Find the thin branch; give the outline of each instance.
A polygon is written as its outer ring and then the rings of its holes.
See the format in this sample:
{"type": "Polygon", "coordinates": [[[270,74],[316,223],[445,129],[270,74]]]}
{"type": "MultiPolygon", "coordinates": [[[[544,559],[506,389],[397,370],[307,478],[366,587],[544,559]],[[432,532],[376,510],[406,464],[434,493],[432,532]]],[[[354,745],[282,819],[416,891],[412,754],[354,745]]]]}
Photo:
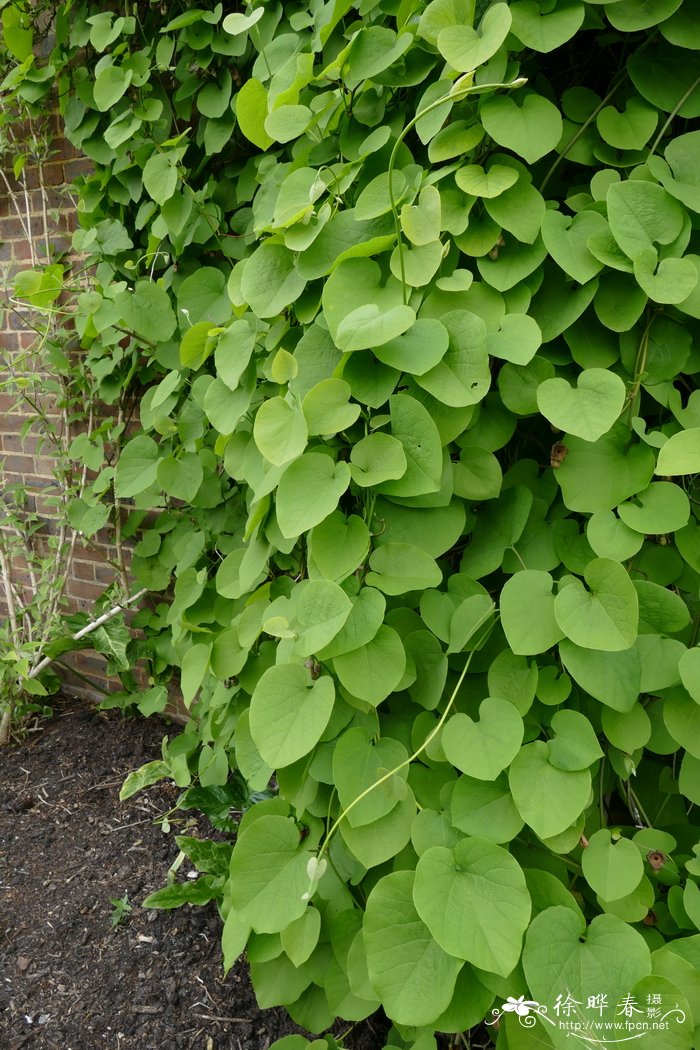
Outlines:
{"type": "MultiPolygon", "coordinates": [[[[72,636],[72,641],[79,641],[116,616],[130,605],[136,602],[147,593],[147,589],[143,588],[135,594],[126,599],[122,602],[114,606],[108,611],[89,624],[82,628],[72,636]]],[[[29,673],[29,678],[35,678],[48,666],[53,662],[54,657],[44,657],[29,673]]]]}

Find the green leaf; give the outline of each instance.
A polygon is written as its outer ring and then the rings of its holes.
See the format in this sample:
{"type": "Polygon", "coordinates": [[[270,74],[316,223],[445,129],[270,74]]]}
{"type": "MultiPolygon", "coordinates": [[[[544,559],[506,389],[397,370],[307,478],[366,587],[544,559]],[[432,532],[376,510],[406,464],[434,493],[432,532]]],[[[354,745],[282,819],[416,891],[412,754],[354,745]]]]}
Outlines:
{"type": "Polygon", "coordinates": [[[293,623],[300,634],[295,649],[303,656],[309,656],[327,646],[343,627],[347,620],[353,605],[344,590],[334,582],[323,580],[309,580],[302,583],[297,589],[298,599],[293,623]]]}
{"type": "Polygon", "coordinates": [[[665,304],[680,304],[687,300],[698,284],[698,273],[692,260],[672,258],[660,259],[656,248],[650,247],[640,252],[633,260],[635,277],[642,290],[655,302],[665,304]]]}
{"type": "Polygon", "coordinates": [[[252,737],[264,761],[272,768],[289,765],[308,754],[318,742],[331,716],[335,695],[333,681],[327,674],[314,681],[305,667],[297,664],[280,664],[265,671],[254,689],[250,707],[250,729],[252,737]]]}
{"type": "Polygon", "coordinates": [[[577,0],[564,0],[552,10],[545,8],[543,13],[542,7],[533,0],[519,0],[510,7],[513,20],[511,32],[526,46],[538,52],[547,53],[555,50],[572,38],[581,26],[585,13],[584,5],[577,0]]]}
{"type": "Polygon", "coordinates": [[[262,454],[271,464],[281,466],[298,457],[306,447],[308,435],[307,424],[303,413],[295,406],[291,404],[282,397],[278,396],[263,402],[256,415],[253,431],[255,443],[262,454]]]}
{"type": "MultiPolygon", "coordinates": [[[[621,996],[627,995],[636,982],[651,972],[651,965],[649,949],[640,933],[613,915],[598,915],[587,928],[582,915],[569,908],[556,906],[548,908],[533,919],[526,936],[522,962],[530,994],[539,1002],[555,1004],[557,995],[568,996],[580,1003],[584,1003],[590,988],[605,988],[608,1003],[607,1018],[613,1021],[621,996]]],[[[565,1032],[561,1032],[561,1041],[570,1044],[565,1032]]]]}
{"type": "Polygon", "coordinates": [[[604,265],[588,250],[588,238],[602,228],[607,228],[603,217],[596,211],[584,211],[570,217],[558,211],[550,210],[543,217],[541,229],[543,241],[552,258],[568,275],[582,285],[597,275],[604,265]]]}
{"type": "Polygon", "coordinates": [[[640,535],[622,521],[611,511],[598,511],[589,518],[586,529],[586,533],[589,544],[597,555],[622,562],[632,558],[641,548],[643,541],[640,535]]]}
{"type": "Polygon", "coordinates": [[[282,476],[277,490],[276,501],[277,520],[282,534],[291,539],[319,524],[336,508],[340,498],[350,484],[350,471],[348,465],[342,462],[336,464],[329,456],[318,453],[305,453],[287,468],[282,476]]]}
{"type": "Polygon", "coordinates": [[[595,442],[612,428],[622,410],[626,396],[625,384],[620,377],[604,369],[592,368],[580,372],[577,387],[572,387],[562,378],[545,379],[537,388],[537,403],[540,411],[554,427],[588,441],[595,442]]]}
{"type": "Polygon", "coordinates": [[[551,727],[555,734],[549,741],[548,761],[557,768],[566,771],[585,770],[604,755],[592,725],[586,716],[576,710],[560,709],[552,716],[551,727]]]}
{"type": "MultiPolygon", "coordinates": [[[[100,112],[104,112],[112,108],[126,92],[132,80],[133,74],[132,70],[110,64],[104,67],[95,78],[93,90],[95,104],[100,112]]],[[[145,169],[144,171],[144,184],[145,182],[145,169]]]]}
{"type": "Polygon", "coordinates": [[[567,671],[584,690],[614,710],[625,713],[631,711],[637,701],[641,687],[641,664],[640,655],[636,647],[619,652],[603,652],[581,647],[566,639],[559,643],[560,656],[567,671]]]}
{"type": "Polygon", "coordinates": [[[568,454],[556,471],[556,477],[561,487],[565,504],[571,510],[579,512],[608,511],[648,486],[652,477],[655,463],[653,450],[641,442],[629,444],[629,431],[621,422],[594,444],[575,437],[567,440],[568,454]]]}
{"type": "Polygon", "coordinates": [[[515,97],[503,95],[489,97],[482,102],[480,108],[481,121],[488,134],[500,145],[512,150],[529,164],[533,164],[555,148],[562,136],[563,128],[561,114],[554,104],[540,95],[529,93],[518,97],[518,102],[515,97]]]}
{"type": "Polygon", "coordinates": [[[700,473],[700,428],[691,428],[671,436],[660,450],[655,473],[660,475],[671,476],[700,473]]]}
{"type": "Polygon", "coordinates": [[[212,266],[204,266],[183,280],[177,292],[178,310],[192,324],[202,320],[210,320],[214,326],[228,321],[231,315],[231,305],[226,289],[226,276],[220,269],[212,266]]]}
{"type": "Polygon", "coordinates": [[[585,569],[584,576],[588,590],[579,579],[572,578],[569,584],[560,589],[554,604],[554,611],[557,622],[568,638],[576,644],[585,648],[614,652],[630,648],[637,637],[639,609],[636,591],[625,570],[620,564],[609,559],[600,558],[590,561],[585,569]]]}
{"type": "Polygon", "coordinates": [[[416,382],[442,403],[454,407],[463,407],[475,404],[482,400],[488,391],[491,381],[487,351],[486,326],[483,320],[475,314],[465,311],[451,311],[440,318],[450,337],[449,348],[438,364],[423,374],[416,376],[416,382]]]}
{"type": "Polygon", "coordinates": [[[439,846],[430,848],[419,858],[416,869],[413,897],[417,912],[440,946],[449,954],[468,961],[481,969],[507,976],[518,962],[522,945],[522,937],[530,918],[531,904],[523,873],[518,863],[505,849],[486,840],[474,837],[462,840],[452,849],[439,846]]]}
{"type": "Polygon", "coordinates": [[[139,435],[128,442],[124,447],[117,462],[115,476],[115,494],[118,498],[125,499],[139,494],[154,484],[156,480],[158,457],[158,447],[155,441],[146,435],[139,435]]]}
{"type": "Polygon", "coordinates": [[[439,432],[427,409],[416,399],[406,394],[398,394],[390,397],[391,427],[392,436],[402,443],[408,464],[406,472],[400,480],[383,482],[377,490],[389,496],[413,496],[439,491],[442,474],[442,450],[439,432]]]}
{"type": "Polygon", "coordinates": [[[615,901],[632,893],[640,882],[644,873],[644,867],[640,852],[631,840],[620,837],[614,840],[609,829],[601,829],[593,834],[582,854],[581,860],[584,877],[594,891],[605,901],[615,901]]]}
{"type": "Polygon", "coordinates": [[[328,378],[313,386],[304,397],[302,407],[310,435],[329,435],[348,429],[357,419],[361,410],[360,405],[348,403],[352,388],[345,381],[335,378],[328,378]]]}
{"type": "Polygon", "coordinates": [[[683,211],[678,202],[659,185],[651,182],[633,180],[610,184],[607,195],[608,218],[612,233],[618,245],[629,258],[633,259],[646,249],[653,247],[655,243],[666,245],[674,241],[681,231],[683,224],[683,211]]]}
{"type": "Polygon", "coordinates": [[[549,745],[541,740],[523,746],[510,765],[509,782],[515,804],[522,818],[540,838],[546,839],[564,832],[580,815],[588,804],[591,782],[589,771],[562,771],[549,762],[549,745]]]}
{"type": "Polygon", "coordinates": [[[333,657],[334,670],[343,685],[350,694],[374,706],[382,702],[396,689],[404,674],[406,659],[404,647],[399,636],[393,628],[382,624],[370,640],[356,648],[333,657]]]}
{"type": "Polygon", "coordinates": [[[289,142],[303,134],[311,122],[313,115],[310,109],[303,105],[282,105],[271,112],[264,121],[264,131],[275,141],[283,143],[289,142]]]}
{"type": "Polygon", "coordinates": [[[221,945],[224,973],[227,974],[231,968],[238,960],[244,951],[250,935],[251,927],[240,920],[236,912],[231,908],[222,927],[221,945]]]}
{"type": "Polygon", "coordinates": [[[680,7],[681,0],[620,0],[606,6],[606,13],[612,25],[623,32],[631,32],[655,26],[673,14],[680,7]]]}
{"type": "Polygon", "coordinates": [[[356,570],[368,553],[370,536],[366,523],[358,515],[351,515],[347,520],[341,512],[337,511],[325,518],[323,522],[313,528],[309,537],[310,554],[315,566],[323,577],[336,582],[340,582],[356,570]]]}
{"type": "Polygon", "coordinates": [[[375,992],[380,997],[387,1015],[397,1023],[416,1026],[429,1025],[448,1007],[462,962],[446,953],[433,939],[428,928],[420,918],[413,903],[414,872],[400,871],[384,876],[373,889],[367,901],[363,930],[370,981],[375,992]]]}
{"type": "Polygon", "coordinates": [[[407,471],[407,461],[403,446],[400,441],[390,435],[378,432],[362,439],[352,447],[350,469],[353,480],[362,487],[371,487],[385,481],[400,479],[407,471]]]}
{"type": "Polygon", "coordinates": [[[143,185],[150,197],[158,204],[163,205],[173,197],[178,183],[178,155],[174,153],[154,153],[145,164],[143,171],[143,185]]]}
{"type": "Polygon", "coordinates": [[[295,268],[293,254],[285,246],[264,241],[254,252],[246,262],[241,282],[241,294],[255,314],[261,318],[273,317],[279,314],[299,297],[306,284],[306,280],[299,275],[295,268]]]}
{"type": "Polygon", "coordinates": [[[201,686],[208,669],[211,650],[211,644],[200,643],[192,646],[187,651],[182,659],[180,684],[183,697],[186,705],[190,704],[201,686]]]}
{"type": "Polygon", "coordinates": [[[377,548],[370,557],[369,563],[372,571],[367,574],[366,580],[367,584],[387,594],[393,595],[438,586],[442,580],[442,572],[434,560],[424,549],[408,544],[389,542],[377,548]]]}
{"type": "Polygon", "coordinates": [[[642,150],[657,127],[658,119],[658,111],[647,104],[637,96],[633,96],[627,103],[623,112],[619,112],[614,106],[604,107],[596,118],[597,127],[604,140],[617,149],[626,150],[642,150]]]}
{"type": "Polygon", "coordinates": [[[681,657],[679,664],[679,668],[680,676],[684,686],[696,702],[700,704],[700,648],[694,647],[685,652],[681,657]]]}
{"type": "Polygon", "coordinates": [[[255,145],[265,151],[275,140],[265,131],[265,121],[267,116],[268,104],[267,92],[262,82],[254,77],[250,77],[241,87],[235,96],[236,106],[236,115],[239,127],[244,136],[255,145]]]}
{"type": "Polygon", "coordinates": [[[522,655],[533,655],[546,652],[564,636],[556,620],[554,613],[553,579],[549,573],[535,570],[523,570],[507,580],[502,590],[500,604],[502,626],[511,649],[514,653],[522,655]]]}
{"type": "Polygon", "coordinates": [[[159,461],[157,471],[157,482],[169,496],[189,503],[195,498],[204,478],[204,470],[200,458],[194,453],[184,453],[178,460],[170,455],[159,461]]]}
{"type": "Polygon", "coordinates": [[[465,193],[479,197],[491,198],[499,196],[518,181],[519,173],[515,168],[499,164],[492,164],[487,171],[479,165],[468,165],[459,169],[455,176],[456,183],[465,193]]]}
{"type": "Polygon", "coordinates": [[[379,360],[393,368],[416,375],[422,375],[437,364],[447,351],[449,343],[449,335],[443,324],[435,319],[423,319],[419,318],[407,332],[379,346],[373,348],[375,355],[379,360]]]}
{"type": "Polygon", "coordinates": [[[226,330],[219,335],[214,354],[214,362],[216,366],[216,374],[233,392],[237,388],[242,374],[246,371],[255,347],[255,332],[247,320],[235,320],[226,330]]]}
{"type": "Polygon", "coordinates": [[[462,775],[455,786],[450,805],[452,821],[455,827],[469,835],[486,838],[497,843],[510,842],[522,829],[524,821],[517,809],[510,793],[507,776],[503,774],[493,782],[481,781],[462,775]]]}
{"type": "Polygon", "coordinates": [[[121,319],[126,327],[142,338],[155,343],[166,341],[171,338],[175,331],[177,323],[168,293],[156,281],[142,280],[137,282],[133,290],[122,293],[116,300],[116,304],[119,308],[121,319]]]}
{"type": "Polygon", "coordinates": [[[384,311],[377,303],[369,303],[353,310],[342,318],[338,326],[335,338],[336,345],[343,351],[356,351],[383,344],[397,338],[409,329],[415,323],[415,313],[412,308],[402,305],[395,305],[384,311]]]}
{"type": "Polygon", "coordinates": [[[642,534],[659,535],[676,531],[687,525],[690,515],[690,506],[687,495],[680,486],[669,482],[654,482],[631,499],[618,506],[618,513],[622,521],[631,529],[642,534]]]}
{"type": "Polygon", "coordinates": [[[446,758],[461,771],[476,779],[492,781],[509,765],[520,749],[524,731],[522,719],[514,706],[506,700],[487,698],[481,702],[479,709],[479,721],[475,722],[466,714],[462,712],[452,715],[442,729],[441,742],[446,758]]]}
{"type": "Polygon", "coordinates": [[[133,772],[129,773],[121,787],[119,795],[120,801],[125,801],[145,788],[170,775],[170,766],[165,762],[157,760],[147,763],[133,772]]]}
{"type": "Polygon", "coordinates": [[[314,950],[318,942],[321,928],[321,914],[315,907],[307,907],[302,915],[281,931],[281,941],[284,950],[295,966],[300,967],[307,960],[314,950]]]}
{"type": "Polygon", "coordinates": [[[396,777],[404,781],[408,773],[408,753],[403,744],[386,736],[374,742],[366,730],[359,726],[350,729],[339,738],[333,750],[333,778],[343,810],[350,808],[346,818],[353,827],[370,825],[390,813],[400,799],[403,786],[396,783],[396,777]],[[379,781],[387,773],[401,765],[405,766],[400,772],[369,792],[362,800],[353,805],[361,795],[379,781]]]}
{"type": "Polygon", "coordinates": [[[453,465],[455,494],[467,500],[480,501],[494,499],[499,496],[502,484],[502,471],[497,458],[491,453],[476,446],[468,446],[460,453],[460,460],[453,465]]]}
{"type": "Polygon", "coordinates": [[[438,49],[445,59],[458,72],[471,72],[494,55],[505,41],[511,26],[511,13],[506,3],[494,3],[487,9],[477,30],[472,29],[469,25],[460,24],[448,25],[439,32],[437,38],[438,49]]]}
{"type": "Polygon", "coordinates": [[[542,334],[538,324],[533,318],[525,314],[512,313],[504,315],[497,332],[489,333],[487,344],[488,354],[519,365],[526,365],[533,359],[542,342],[542,334]]]}
{"type": "Polygon", "coordinates": [[[416,803],[412,792],[400,778],[394,778],[395,790],[399,788],[401,796],[389,813],[369,824],[355,827],[346,820],[341,823],[341,832],[344,844],[365,869],[376,867],[392,859],[404,849],[410,841],[411,831],[416,814],[416,803]]]}
{"type": "Polygon", "coordinates": [[[232,904],[241,922],[249,923],[257,933],[278,933],[303,914],[308,906],[304,898],[309,886],[307,864],[311,856],[302,846],[300,832],[292,818],[276,815],[262,815],[243,830],[237,838],[231,858],[229,888],[232,904]]]}

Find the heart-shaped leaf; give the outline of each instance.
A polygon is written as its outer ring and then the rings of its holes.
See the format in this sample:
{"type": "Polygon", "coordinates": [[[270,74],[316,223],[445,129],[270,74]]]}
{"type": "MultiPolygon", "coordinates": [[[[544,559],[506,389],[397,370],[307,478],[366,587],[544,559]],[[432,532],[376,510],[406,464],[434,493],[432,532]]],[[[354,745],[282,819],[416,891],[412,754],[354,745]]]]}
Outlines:
{"type": "Polygon", "coordinates": [[[533,655],[546,652],[564,636],[555,618],[554,611],[553,579],[549,573],[535,570],[525,570],[516,573],[506,581],[501,593],[500,605],[502,626],[510,647],[514,653],[522,655],[533,655]]]}
{"type": "Polygon", "coordinates": [[[500,2],[491,5],[486,11],[477,30],[463,24],[449,25],[440,31],[437,38],[438,49],[445,59],[457,72],[470,72],[491,58],[505,41],[511,26],[512,17],[507,4],[500,2]]]}
{"type": "Polygon", "coordinates": [[[477,779],[491,781],[508,767],[520,748],[524,732],[522,719],[513,705],[506,700],[487,698],[479,705],[479,722],[474,722],[469,716],[460,712],[450,717],[443,729],[441,739],[443,749],[448,760],[463,772],[477,779]]]}
{"type": "Polygon", "coordinates": [[[592,889],[605,901],[615,901],[632,893],[642,878],[644,871],[642,857],[638,848],[629,839],[621,838],[613,839],[609,829],[600,829],[591,836],[581,858],[583,874],[592,889]]]}
{"type": "Polygon", "coordinates": [[[588,239],[594,232],[607,227],[604,218],[596,211],[583,211],[571,218],[558,211],[549,210],[542,220],[542,238],[547,249],[554,260],[565,272],[580,284],[585,284],[595,276],[602,268],[603,264],[592,255],[587,246],[588,239]]]}
{"type": "Polygon", "coordinates": [[[414,871],[399,871],[384,876],[373,889],[368,899],[363,924],[363,931],[370,983],[380,998],[389,1017],[399,1024],[414,1025],[429,1025],[450,1003],[457,975],[464,963],[443,950],[433,938],[431,932],[421,919],[413,902],[414,871]]]}
{"type": "Polygon", "coordinates": [[[512,150],[519,156],[524,158],[528,164],[532,164],[553,150],[561,138],[563,130],[561,114],[555,105],[540,95],[530,93],[517,99],[509,96],[492,96],[483,101],[480,108],[481,120],[488,134],[500,145],[512,150]]]}
{"type": "Polygon", "coordinates": [[[537,404],[540,411],[556,429],[573,434],[587,441],[595,442],[612,428],[622,410],[626,395],[625,384],[619,376],[605,369],[593,368],[580,372],[577,387],[572,387],[562,378],[547,379],[537,387],[537,404]]]}
{"type": "Polygon", "coordinates": [[[695,427],[671,436],[665,444],[660,449],[655,473],[664,476],[670,476],[700,473],[700,428],[695,427]]]}
{"type": "Polygon", "coordinates": [[[325,675],[314,681],[306,668],[298,664],[281,664],[270,668],[263,674],[254,691],[250,707],[250,732],[263,760],[272,768],[289,765],[309,753],[318,741],[328,723],[333,707],[335,692],[332,677],[325,675]]]}
{"type": "Polygon", "coordinates": [[[578,0],[564,0],[558,3],[554,9],[547,9],[548,5],[542,5],[532,0],[519,0],[510,7],[513,20],[512,31],[525,46],[539,52],[546,53],[553,51],[572,38],[583,22],[585,11],[584,5],[578,0]],[[545,14],[541,9],[545,6],[545,14]]]}
{"type": "Polygon", "coordinates": [[[637,636],[639,609],[637,594],[625,568],[617,562],[600,558],[590,561],[586,566],[584,575],[588,590],[579,579],[569,578],[568,584],[561,588],[555,600],[554,610],[557,623],[571,641],[584,648],[612,652],[626,650],[632,646],[637,636]]]}
{"type": "Polygon", "coordinates": [[[514,857],[503,848],[485,839],[471,837],[462,839],[453,849],[437,846],[427,849],[419,859],[416,869],[413,897],[416,909],[439,945],[451,955],[463,959],[491,973],[509,974],[519,958],[523,934],[530,918],[531,904],[522,870],[514,857]]]}
{"type": "Polygon", "coordinates": [[[642,150],[657,127],[659,112],[637,96],[633,96],[628,102],[624,110],[620,113],[613,105],[603,108],[595,120],[601,136],[611,145],[617,149],[630,150],[642,150]]]}
{"type": "Polygon", "coordinates": [[[522,747],[511,764],[508,776],[512,796],[520,815],[539,837],[545,839],[559,834],[571,826],[587,805],[590,791],[591,779],[589,771],[562,771],[549,762],[549,745],[543,741],[536,741],[522,747]]]}

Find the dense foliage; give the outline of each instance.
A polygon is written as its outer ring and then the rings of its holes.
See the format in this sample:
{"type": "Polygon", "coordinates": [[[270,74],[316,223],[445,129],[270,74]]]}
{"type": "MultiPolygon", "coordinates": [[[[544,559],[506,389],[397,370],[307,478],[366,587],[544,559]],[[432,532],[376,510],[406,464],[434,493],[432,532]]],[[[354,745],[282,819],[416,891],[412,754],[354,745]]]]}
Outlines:
{"type": "Polygon", "coordinates": [[[226,967],[246,948],[260,1005],[282,1004],[312,1032],[383,1009],[392,1021],[391,1047],[434,1048],[433,1032],[465,1032],[511,997],[538,1003],[539,1019],[509,1002],[498,1025],[498,1048],[572,1045],[558,1017],[621,1023],[621,1000],[678,1008],[663,1032],[636,1031],[642,1046],[691,1047],[700,1015],[700,841],[692,806],[700,802],[699,526],[700,398],[698,391],[700,152],[700,13],[695,0],[521,0],[474,4],[472,0],[264,3],[229,13],[205,0],[201,6],[136,2],[120,13],[84,1],[60,4],[49,63],[32,57],[29,18],[16,3],[3,7],[4,38],[19,62],[3,87],[40,106],[55,82],[70,139],[95,163],[81,184],[76,247],[94,263],[95,285],[80,300],[75,324],[106,403],[135,379],[141,386],[140,430],[126,444],[113,477],[117,498],[131,501],[138,584],[173,597],[139,618],[151,661],[152,687],[136,699],[146,713],[164,707],[171,668],[179,668],[191,725],[125,786],[125,794],[166,775],[227,828],[232,804],[250,800],[233,845],[179,840],[203,875],[151,897],[154,907],[217,899],[226,967]]]}

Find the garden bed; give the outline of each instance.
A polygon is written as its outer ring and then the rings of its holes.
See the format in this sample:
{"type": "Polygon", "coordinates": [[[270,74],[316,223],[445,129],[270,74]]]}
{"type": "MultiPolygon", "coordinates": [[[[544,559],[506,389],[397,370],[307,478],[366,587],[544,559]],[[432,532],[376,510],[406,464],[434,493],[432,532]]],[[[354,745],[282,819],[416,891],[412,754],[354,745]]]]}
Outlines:
{"type": "MultiPolygon", "coordinates": [[[[154,819],[171,809],[180,793],[171,784],[158,784],[123,804],[118,799],[120,784],[131,769],[160,755],[160,741],[169,728],[156,718],[131,720],[65,700],[56,705],[54,718],[20,746],[0,754],[0,1046],[5,1050],[23,1047],[77,1050],[264,1050],[280,1036],[297,1030],[282,1008],[259,1011],[242,960],[223,978],[219,944],[220,920],[213,905],[169,911],[143,910],[139,905],[148,893],[164,885],[167,870],[179,852],[173,836],[183,830],[184,820],[165,835],[154,819]],[[111,901],[126,897],[132,908],[113,929],[111,901]]],[[[344,1044],[351,1050],[375,1050],[384,1044],[379,1023],[369,1021],[354,1029],[344,1044]]],[[[207,835],[208,828],[190,829],[186,833],[207,835]]]]}

